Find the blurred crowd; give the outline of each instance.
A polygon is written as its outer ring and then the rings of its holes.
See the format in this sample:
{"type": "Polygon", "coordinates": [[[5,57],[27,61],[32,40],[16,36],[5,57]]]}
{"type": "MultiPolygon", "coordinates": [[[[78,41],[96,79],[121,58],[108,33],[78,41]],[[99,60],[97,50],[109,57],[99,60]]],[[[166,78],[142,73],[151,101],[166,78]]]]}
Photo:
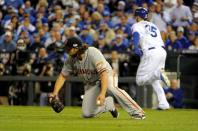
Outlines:
{"type": "MultiPolygon", "coordinates": [[[[111,54],[106,58],[111,58],[110,61],[115,71],[122,76],[131,75],[129,70],[134,64],[130,63],[133,46],[130,27],[135,23],[133,11],[139,6],[143,6],[149,10],[149,21],[154,22],[160,30],[165,46],[168,51],[180,51],[185,49],[192,50],[198,50],[198,0],[132,0],[0,0],[0,75],[23,75],[28,76],[32,75],[41,76],[50,76],[57,75],[60,71],[64,62],[67,58],[67,54],[63,51],[64,41],[69,37],[77,35],[88,45],[97,47],[99,49],[104,53],[111,54]]],[[[53,85],[53,83],[47,82],[43,87],[47,86],[49,88],[41,89],[45,92],[50,92],[53,85]]]]}

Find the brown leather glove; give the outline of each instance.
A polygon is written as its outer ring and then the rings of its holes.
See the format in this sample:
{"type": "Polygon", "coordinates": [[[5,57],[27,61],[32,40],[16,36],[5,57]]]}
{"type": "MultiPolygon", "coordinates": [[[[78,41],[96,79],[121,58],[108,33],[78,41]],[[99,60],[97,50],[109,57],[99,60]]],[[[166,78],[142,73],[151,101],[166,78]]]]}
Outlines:
{"type": "Polygon", "coordinates": [[[49,96],[48,99],[49,97],[49,102],[52,108],[56,113],[60,113],[64,108],[64,105],[63,104],[58,97],[54,96],[49,96]]]}

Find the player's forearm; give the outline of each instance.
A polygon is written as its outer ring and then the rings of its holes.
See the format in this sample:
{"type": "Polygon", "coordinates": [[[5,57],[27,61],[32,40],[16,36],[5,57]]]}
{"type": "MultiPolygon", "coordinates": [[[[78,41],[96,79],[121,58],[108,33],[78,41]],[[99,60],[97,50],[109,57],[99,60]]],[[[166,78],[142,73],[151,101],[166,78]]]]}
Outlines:
{"type": "Polygon", "coordinates": [[[62,87],[66,79],[62,74],[60,74],[57,79],[55,85],[53,93],[53,95],[57,95],[60,90],[62,87]]]}
{"type": "Polygon", "coordinates": [[[138,32],[134,32],[132,36],[133,36],[133,40],[134,48],[138,48],[140,39],[140,36],[138,32]]]}
{"type": "Polygon", "coordinates": [[[102,72],[100,76],[101,80],[101,92],[100,93],[104,95],[106,94],[108,83],[108,78],[107,71],[103,71],[105,72],[102,72]]]}

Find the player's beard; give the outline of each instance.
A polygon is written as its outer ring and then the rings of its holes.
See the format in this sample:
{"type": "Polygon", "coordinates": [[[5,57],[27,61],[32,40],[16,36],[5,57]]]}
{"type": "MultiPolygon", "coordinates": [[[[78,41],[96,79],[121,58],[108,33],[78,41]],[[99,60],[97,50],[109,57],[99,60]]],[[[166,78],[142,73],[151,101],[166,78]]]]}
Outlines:
{"type": "Polygon", "coordinates": [[[75,58],[77,57],[77,52],[76,54],[70,55],[70,57],[75,58]]]}
{"type": "Polygon", "coordinates": [[[71,59],[75,59],[82,60],[83,59],[82,54],[77,53],[73,55],[71,55],[69,56],[73,58],[71,59]]]}
{"type": "Polygon", "coordinates": [[[87,44],[83,44],[81,48],[80,46],[78,53],[77,51],[77,58],[80,60],[82,60],[84,56],[85,52],[88,48],[88,45],[87,44]]]}
{"type": "Polygon", "coordinates": [[[78,59],[81,60],[82,60],[84,55],[83,54],[85,53],[78,53],[77,56],[78,59]]]}

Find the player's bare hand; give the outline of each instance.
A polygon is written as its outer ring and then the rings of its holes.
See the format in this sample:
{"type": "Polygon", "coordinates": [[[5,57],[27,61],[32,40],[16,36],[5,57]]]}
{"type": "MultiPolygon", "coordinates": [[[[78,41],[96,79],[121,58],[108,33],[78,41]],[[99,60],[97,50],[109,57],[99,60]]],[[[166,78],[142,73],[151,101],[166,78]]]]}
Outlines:
{"type": "Polygon", "coordinates": [[[56,95],[52,93],[51,92],[48,96],[48,100],[50,104],[52,100],[55,96],[56,98],[56,95]]]}
{"type": "Polygon", "coordinates": [[[102,106],[104,104],[105,100],[105,95],[101,94],[99,94],[96,100],[96,103],[98,106],[102,106]]]}

